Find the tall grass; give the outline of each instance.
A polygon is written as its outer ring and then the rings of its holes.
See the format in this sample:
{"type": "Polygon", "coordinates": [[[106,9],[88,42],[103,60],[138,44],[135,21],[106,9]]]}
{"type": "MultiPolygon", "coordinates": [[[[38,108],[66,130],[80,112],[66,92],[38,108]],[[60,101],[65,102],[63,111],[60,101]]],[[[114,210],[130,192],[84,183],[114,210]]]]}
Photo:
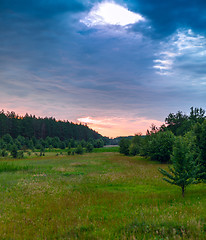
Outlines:
{"type": "Polygon", "coordinates": [[[70,156],[48,156],[25,160],[15,160],[7,165],[32,167],[32,171],[5,171],[0,174],[0,233],[1,239],[139,239],[205,239],[206,229],[206,187],[202,184],[188,187],[184,200],[178,188],[170,185],[163,181],[157,169],[160,167],[167,168],[167,165],[162,166],[156,163],[148,161],[140,157],[127,157],[114,152],[105,152],[70,156]],[[10,181],[10,185],[6,185],[6,181],[10,181]]]}
{"type": "Polygon", "coordinates": [[[28,170],[28,166],[22,166],[14,165],[13,163],[1,162],[0,163],[0,173],[5,172],[9,172],[22,171],[22,170],[24,171],[28,170]]]}

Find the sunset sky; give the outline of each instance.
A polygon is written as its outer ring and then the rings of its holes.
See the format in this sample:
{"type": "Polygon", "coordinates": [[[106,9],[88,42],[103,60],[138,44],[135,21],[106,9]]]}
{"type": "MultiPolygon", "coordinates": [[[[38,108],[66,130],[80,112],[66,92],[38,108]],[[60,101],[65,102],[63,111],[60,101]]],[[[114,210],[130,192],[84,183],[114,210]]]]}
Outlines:
{"type": "Polygon", "coordinates": [[[206,108],[206,0],[130,0],[126,1],[120,0],[111,1],[83,0],[0,0],[0,108],[6,111],[14,111],[18,114],[23,115],[27,113],[38,116],[85,123],[103,135],[111,137],[130,135],[141,132],[144,134],[151,124],[161,125],[170,112],[176,113],[179,109],[188,114],[191,106],[206,108]]]}

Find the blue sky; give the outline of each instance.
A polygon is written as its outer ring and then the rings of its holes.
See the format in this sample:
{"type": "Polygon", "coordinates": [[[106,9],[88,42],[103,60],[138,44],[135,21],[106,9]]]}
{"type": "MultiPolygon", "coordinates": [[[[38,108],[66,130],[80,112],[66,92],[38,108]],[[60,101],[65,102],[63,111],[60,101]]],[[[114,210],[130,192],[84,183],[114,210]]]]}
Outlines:
{"type": "Polygon", "coordinates": [[[140,132],[144,134],[147,128],[153,123],[160,125],[168,114],[179,110],[188,113],[191,106],[205,108],[206,88],[206,2],[202,0],[190,1],[131,0],[127,1],[120,0],[112,1],[40,0],[0,0],[0,95],[1,109],[23,114],[27,112],[39,116],[52,116],[57,119],[68,120],[75,122],[84,122],[104,135],[112,137],[123,135],[129,135],[140,132]]]}

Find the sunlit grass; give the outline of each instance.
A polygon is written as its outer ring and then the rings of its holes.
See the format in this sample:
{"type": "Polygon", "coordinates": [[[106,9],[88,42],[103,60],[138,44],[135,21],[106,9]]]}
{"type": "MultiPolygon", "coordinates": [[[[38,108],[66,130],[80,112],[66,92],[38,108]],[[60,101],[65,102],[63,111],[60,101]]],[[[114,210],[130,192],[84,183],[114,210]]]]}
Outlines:
{"type": "Polygon", "coordinates": [[[20,160],[9,160],[9,164],[16,167],[16,171],[4,171],[0,173],[0,233],[1,239],[205,239],[206,229],[206,188],[204,184],[190,186],[186,192],[185,198],[182,198],[180,189],[161,180],[162,176],[157,170],[160,166],[167,169],[167,166],[146,160],[140,157],[129,157],[123,156],[118,153],[104,152],[70,156],[58,156],[50,154],[46,156],[20,160]]]}

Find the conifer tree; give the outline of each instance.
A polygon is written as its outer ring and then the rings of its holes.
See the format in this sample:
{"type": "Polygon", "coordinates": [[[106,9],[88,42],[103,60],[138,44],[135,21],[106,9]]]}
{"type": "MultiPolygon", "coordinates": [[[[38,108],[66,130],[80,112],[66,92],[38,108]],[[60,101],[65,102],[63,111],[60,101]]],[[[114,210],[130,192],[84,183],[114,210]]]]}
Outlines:
{"type": "Polygon", "coordinates": [[[163,180],[167,181],[168,183],[176,185],[180,187],[181,187],[182,193],[183,198],[184,196],[185,190],[188,185],[192,184],[197,183],[196,178],[197,173],[198,171],[198,167],[193,156],[194,156],[190,151],[188,146],[184,138],[182,137],[178,137],[175,142],[173,153],[171,157],[172,163],[172,167],[169,167],[169,172],[163,169],[159,168],[160,174],[161,172],[164,176],[163,180]]]}
{"type": "Polygon", "coordinates": [[[13,158],[17,158],[18,154],[18,150],[16,145],[13,145],[11,151],[11,155],[13,158]]]}

